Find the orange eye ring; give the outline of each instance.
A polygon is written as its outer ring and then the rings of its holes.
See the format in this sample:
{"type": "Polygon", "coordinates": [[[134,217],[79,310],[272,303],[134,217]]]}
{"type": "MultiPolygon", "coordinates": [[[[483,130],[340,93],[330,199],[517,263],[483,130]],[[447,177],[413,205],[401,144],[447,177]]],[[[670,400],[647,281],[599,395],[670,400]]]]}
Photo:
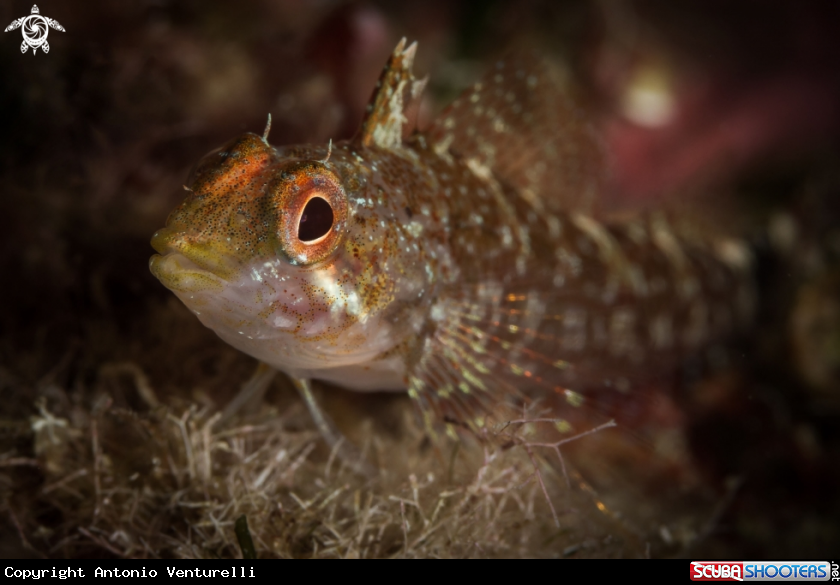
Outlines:
{"type": "Polygon", "coordinates": [[[348,208],[346,195],[338,178],[320,162],[296,163],[282,170],[280,179],[272,189],[272,200],[278,218],[277,233],[281,248],[292,264],[309,265],[322,261],[336,249],[345,230],[348,208]]]}

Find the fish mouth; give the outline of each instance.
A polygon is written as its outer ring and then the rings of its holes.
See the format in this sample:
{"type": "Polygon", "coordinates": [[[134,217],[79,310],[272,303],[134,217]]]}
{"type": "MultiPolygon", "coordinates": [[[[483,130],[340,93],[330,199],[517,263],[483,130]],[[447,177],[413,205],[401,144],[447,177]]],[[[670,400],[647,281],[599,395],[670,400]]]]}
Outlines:
{"type": "Polygon", "coordinates": [[[186,235],[177,233],[168,228],[163,228],[154,234],[150,243],[158,253],[151,257],[149,266],[152,273],[170,290],[182,292],[197,292],[209,290],[218,290],[225,286],[233,277],[238,268],[238,263],[233,260],[223,247],[212,243],[191,241],[186,235]]]}

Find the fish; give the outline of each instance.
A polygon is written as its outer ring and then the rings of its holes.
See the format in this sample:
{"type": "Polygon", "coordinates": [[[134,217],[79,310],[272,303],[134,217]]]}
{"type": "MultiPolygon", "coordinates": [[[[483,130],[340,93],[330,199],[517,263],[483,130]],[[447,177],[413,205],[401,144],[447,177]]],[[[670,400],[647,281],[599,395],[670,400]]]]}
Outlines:
{"type": "Polygon", "coordinates": [[[425,83],[411,71],[417,47],[402,40],[388,59],[355,138],[322,145],[271,146],[265,134],[245,133],[202,158],[189,177],[186,197],[152,238],[151,272],[209,328],[230,345],[299,381],[322,380],[356,391],[407,391],[429,427],[442,423],[484,429],[498,407],[541,401],[551,405],[561,432],[583,431],[575,413],[596,411],[630,420],[646,407],[640,388],[654,373],[672,371],[686,357],[714,346],[751,319],[754,295],[748,251],[734,239],[685,238],[665,213],[613,217],[604,194],[609,162],[600,134],[552,65],[526,52],[497,61],[423,131],[411,120],[425,83]]]}

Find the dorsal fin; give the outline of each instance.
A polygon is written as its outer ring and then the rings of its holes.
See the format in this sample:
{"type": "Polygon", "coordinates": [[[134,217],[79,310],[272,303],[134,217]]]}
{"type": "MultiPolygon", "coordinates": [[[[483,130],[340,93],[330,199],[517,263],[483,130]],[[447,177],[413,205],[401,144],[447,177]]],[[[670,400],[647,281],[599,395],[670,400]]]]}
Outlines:
{"type": "Polygon", "coordinates": [[[360,134],[357,139],[364,146],[375,145],[384,148],[398,148],[402,143],[403,129],[408,120],[405,112],[420,95],[427,80],[416,80],[412,71],[412,66],[417,47],[416,41],[405,49],[406,39],[404,38],[398,43],[380,77],[373,95],[367,107],[360,134]]]}
{"type": "Polygon", "coordinates": [[[449,153],[464,160],[473,168],[481,168],[509,184],[538,209],[592,212],[603,181],[605,168],[603,150],[599,137],[582,110],[572,99],[559,74],[553,67],[530,51],[520,51],[494,64],[483,78],[466,91],[441,113],[428,131],[428,138],[440,153],[449,153]]]}

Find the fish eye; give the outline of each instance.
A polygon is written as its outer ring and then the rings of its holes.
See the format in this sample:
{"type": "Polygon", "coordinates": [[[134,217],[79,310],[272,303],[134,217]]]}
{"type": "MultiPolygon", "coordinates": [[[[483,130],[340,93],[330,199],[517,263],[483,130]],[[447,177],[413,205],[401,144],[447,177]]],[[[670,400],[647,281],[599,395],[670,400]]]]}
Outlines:
{"type": "Polygon", "coordinates": [[[277,176],[277,180],[269,187],[270,197],[276,216],[277,242],[290,261],[297,265],[311,265],[327,259],[338,246],[343,237],[348,214],[348,200],[340,179],[320,162],[302,161],[285,166],[277,176]]]}
{"type": "Polygon", "coordinates": [[[326,200],[317,196],[313,196],[306,204],[300,216],[298,227],[298,238],[302,243],[313,244],[326,236],[333,226],[334,218],[334,214],[331,206],[326,200]]]}

